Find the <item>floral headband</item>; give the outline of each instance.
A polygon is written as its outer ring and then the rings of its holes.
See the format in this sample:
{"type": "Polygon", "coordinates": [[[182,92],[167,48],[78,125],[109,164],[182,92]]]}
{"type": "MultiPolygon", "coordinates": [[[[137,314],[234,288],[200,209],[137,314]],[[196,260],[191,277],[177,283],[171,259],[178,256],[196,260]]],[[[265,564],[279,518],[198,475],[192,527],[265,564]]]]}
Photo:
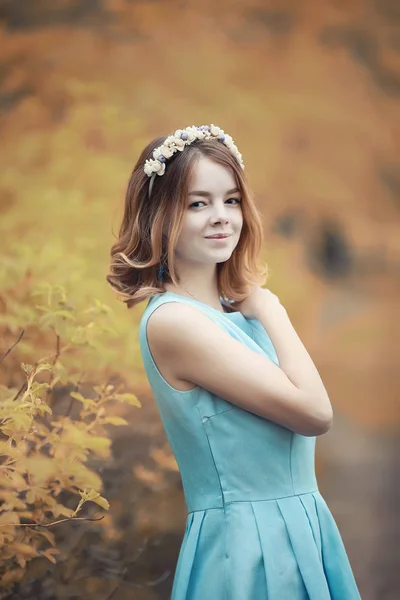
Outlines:
{"type": "Polygon", "coordinates": [[[207,140],[216,139],[224,144],[232,153],[236,158],[243,169],[244,167],[242,156],[239,152],[231,136],[225,134],[223,130],[212,124],[209,126],[190,126],[183,129],[176,130],[174,134],[166,138],[163,144],[153,151],[153,158],[145,161],[144,170],[147,176],[151,178],[149,188],[149,194],[150,196],[156,174],[162,176],[165,172],[166,164],[167,160],[173,156],[177,151],[183,151],[184,148],[197,140],[207,140]]]}

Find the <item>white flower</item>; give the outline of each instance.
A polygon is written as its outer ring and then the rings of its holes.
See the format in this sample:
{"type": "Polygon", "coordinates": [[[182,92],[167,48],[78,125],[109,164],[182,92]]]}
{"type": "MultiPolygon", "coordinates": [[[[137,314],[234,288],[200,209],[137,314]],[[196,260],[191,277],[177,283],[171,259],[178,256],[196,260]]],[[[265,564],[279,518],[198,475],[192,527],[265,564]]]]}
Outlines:
{"type": "Polygon", "coordinates": [[[147,160],[145,163],[144,170],[147,176],[151,177],[153,172],[152,167],[150,163],[151,162],[147,160]]]}
{"type": "Polygon", "coordinates": [[[157,171],[157,175],[161,176],[164,175],[166,166],[165,163],[157,163],[161,166],[160,167],[157,171]]]}
{"type": "Polygon", "coordinates": [[[173,147],[163,146],[161,148],[162,153],[167,159],[171,157],[174,153],[173,147]]]}
{"type": "Polygon", "coordinates": [[[220,135],[221,131],[222,130],[218,127],[212,124],[210,126],[210,131],[213,136],[218,137],[220,135]]]}
{"type": "Polygon", "coordinates": [[[185,145],[185,141],[180,138],[176,138],[175,141],[176,150],[182,151],[184,149],[185,145]]]}
{"type": "Polygon", "coordinates": [[[165,164],[160,162],[157,159],[153,164],[153,172],[160,173],[165,171],[165,164]]]}
{"type": "Polygon", "coordinates": [[[225,134],[224,143],[228,148],[232,148],[234,145],[234,144],[233,140],[231,136],[227,134],[225,134]]]}
{"type": "Polygon", "coordinates": [[[196,139],[201,139],[203,136],[203,132],[200,130],[198,130],[197,127],[194,131],[194,135],[196,139]]]}
{"type": "Polygon", "coordinates": [[[197,127],[195,126],[189,126],[183,131],[186,133],[195,133],[197,131],[197,127]]]}
{"type": "Polygon", "coordinates": [[[146,161],[144,168],[145,173],[150,177],[154,173],[156,173],[160,175],[163,175],[165,171],[165,164],[161,163],[157,160],[156,160],[151,159],[146,161]]]}
{"type": "Polygon", "coordinates": [[[158,148],[153,152],[153,156],[155,160],[159,159],[159,157],[163,155],[167,159],[171,157],[174,153],[172,148],[168,146],[164,145],[158,148]]]}
{"type": "Polygon", "coordinates": [[[189,127],[186,131],[188,138],[187,143],[191,143],[196,139],[196,135],[192,129],[190,128],[189,127]]]}
{"type": "Polygon", "coordinates": [[[164,146],[166,146],[172,150],[173,152],[173,154],[176,150],[176,142],[178,138],[174,136],[171,136],[164,142],[164,146]]]}

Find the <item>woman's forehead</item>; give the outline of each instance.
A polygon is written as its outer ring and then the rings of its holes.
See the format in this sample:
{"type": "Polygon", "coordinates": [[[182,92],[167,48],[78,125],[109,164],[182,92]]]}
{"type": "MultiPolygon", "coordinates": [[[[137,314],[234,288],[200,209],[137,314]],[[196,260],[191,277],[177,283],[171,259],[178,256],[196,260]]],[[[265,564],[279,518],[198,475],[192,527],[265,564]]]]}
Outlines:
{"type": "Polygon", "coordinates": [[[195,190],[210,191],[220,191],[223,187],[222,191],[226,191],[229,189],[236,187],[236,179],[232,169],[209,159],[202,157],[194,166],[190,183],[189,184],[189,193],[195,190]]]}

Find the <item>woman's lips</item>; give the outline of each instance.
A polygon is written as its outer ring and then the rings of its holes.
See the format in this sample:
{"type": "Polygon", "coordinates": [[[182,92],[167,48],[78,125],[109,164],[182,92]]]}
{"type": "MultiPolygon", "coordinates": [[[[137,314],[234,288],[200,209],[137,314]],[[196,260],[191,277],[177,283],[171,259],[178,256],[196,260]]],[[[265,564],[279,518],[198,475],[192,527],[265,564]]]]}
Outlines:
{"type": "Polygon", "coordinates": [[[206,239],[225,239],[231,236],[229,235],[231,234],[218,234],[220,235],[211,236],[207,236],[206,239]]]}
{"type": "Polygon", "coordinates": [[[221,244],[221,245],[228,240],[230,236],[226,236],[224,237],[208,237],[204,239],[207,239],[208,241],[212,241],[212,242],[221,244]]]}

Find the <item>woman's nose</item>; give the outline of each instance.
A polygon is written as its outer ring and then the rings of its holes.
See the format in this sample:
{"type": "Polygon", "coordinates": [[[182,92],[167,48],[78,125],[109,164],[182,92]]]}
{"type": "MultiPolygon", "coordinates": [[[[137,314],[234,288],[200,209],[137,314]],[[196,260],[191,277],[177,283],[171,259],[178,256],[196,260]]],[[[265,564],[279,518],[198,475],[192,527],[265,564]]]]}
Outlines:
{"type": "Polygon", "coordinates": [[[226,205],[222,204],[217,204],[214,208],[212,217],[214,221],[222,221],[226,222],[228,219],[228,208],[226,205]]]}

